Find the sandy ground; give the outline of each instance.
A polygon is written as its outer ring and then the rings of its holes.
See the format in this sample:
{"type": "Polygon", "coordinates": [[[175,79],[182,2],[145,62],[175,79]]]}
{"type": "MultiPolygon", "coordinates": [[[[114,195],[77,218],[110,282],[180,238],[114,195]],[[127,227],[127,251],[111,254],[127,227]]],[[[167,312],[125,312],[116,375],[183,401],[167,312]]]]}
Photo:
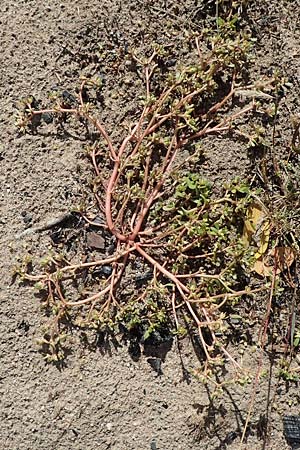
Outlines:
{"type": "MultiPolygon", "coordinates": [[[[89,61],[82,67],[82,59],[90,57],[97,43],[122,41],[139,42],[164,35],[165,5],[174,28],[174,44],[185,20],[197,17],[197,2],[176,2],[179,10],[175,11],[175,2],[152,2],[114,1],[2,0],[0,10],[0,93],[1,99],[0,122],[0,202],[1,207],[0,228],[1,281],[0,286],[0,447],[12,450],[146,450],[239,449],[239,438],[249,403],[251,386],[229,385],[220,398],[212,399],[210,391],[189,374],[199,363],[188,342],[172,347],[162,364],[162,375],[157,374],[145,355],[136,362],[131,359],[125,345],[113,346],[104,353],[76,347],[61,370],[46,364],[37,350],[36,340],[43,321],[38,299],[34,295],[31,287],[12,281],[12,271],[17,259],[27,251],[43,254],[50,244],[48,232],[16,241],[15,235],[29,224],[37,224],[67,211],[80,200],[83,175],[88,173],[87,162],[81,157],[83,136],[58,136],[51,127],[42,135],[19,135],[14,125],[15,104],[22,97],[34,94],[38,98],[43,98],[53,87],[73,89],[80,71],[89,69],[89,61]],[[149,16],[149,7],[155,6],[149,16]]],[[[294,83],[283,112],[280,144],[289,137],[288,128],[284,128],[289,113],[299,112],[300,53],[299,30],[299,9],[293,7],[292,2],[266,2],[258,0],[251,11],[253,27],[258,39],[256,73],[263,73],[278,66],[294,83]]],[[[285,386],[274,379],[269,387],[267,378],[259,386],[250,425],[247,443],[242,448],[288,450],[282,431],[282,415],[298,413],[298,392],[295,386],[285,386]],[[263,424],[268,400],[274,393],[277,388],[276,406],[271,414],[267,439],[263,440],[263,424]]],[[[247,158],[245,153],[241,156],[223,140],[221,144],[211,143],[209,156],[215,164],[211,172],[215,179],[247,171],[247,158]]],[[[113,115],[112,122],[120,120],[126,109],[120,111],[112,98],[103,114],[104,119],[113,115]]],[[[111,89],[124,75],[107,74],[107,89],[111,89]]],[[[253,363],[250,354],[243,361],[249,368],[253,363]]],[[[129,87],[129,107],[134,94],[129,87]]]]}

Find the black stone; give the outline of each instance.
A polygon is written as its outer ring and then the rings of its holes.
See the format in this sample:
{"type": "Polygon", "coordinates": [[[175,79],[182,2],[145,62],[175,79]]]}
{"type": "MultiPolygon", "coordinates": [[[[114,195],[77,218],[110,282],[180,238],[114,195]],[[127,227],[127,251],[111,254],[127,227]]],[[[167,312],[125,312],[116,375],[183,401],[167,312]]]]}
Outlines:
{"type": "Polygon", "coordinates": [[[283,419],[284,430],[284,434],[287,441],[289,445],[291,445],[293,449],[299,448],[300,444],[300,416],[285,416],[283,419]]]}

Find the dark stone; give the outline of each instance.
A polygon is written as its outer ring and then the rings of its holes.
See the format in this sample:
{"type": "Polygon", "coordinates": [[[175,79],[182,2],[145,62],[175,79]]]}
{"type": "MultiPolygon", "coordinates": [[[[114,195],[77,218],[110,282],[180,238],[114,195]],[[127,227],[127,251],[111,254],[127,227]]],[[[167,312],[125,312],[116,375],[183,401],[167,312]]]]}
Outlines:
{"type": "Polygon", "coordinates": [[[161,375],[163,374],[161,366],[162,365],[162,361],[161,358],[148,358],[147,361],[155,372],[159,375],[161,375]]]}
{"type": "Polygon", "coordinates": [[[294,449],[299,448],[300,444],[300,416],[284,416],[283,420],[284,430],[284,434],[287,441],[290,446],[294,449]]]}

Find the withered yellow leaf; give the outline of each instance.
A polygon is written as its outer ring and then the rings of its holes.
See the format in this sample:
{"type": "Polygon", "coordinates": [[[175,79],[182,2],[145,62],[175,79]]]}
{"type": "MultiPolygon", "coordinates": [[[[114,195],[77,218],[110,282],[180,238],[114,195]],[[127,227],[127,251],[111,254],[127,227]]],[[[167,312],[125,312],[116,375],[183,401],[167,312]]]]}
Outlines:
{"type": "Polygon", "coordinates": [[[253,239],[257,242],[260,248],[259,253],[263,254],[267,250],[268,244],[270,226],[268,222],[266,222],[266,214],[263,206],[258,203],[252,203],[248,208],[245,223],[244,221],[244,226],[242,238],[243,243],[248,247],[253,239]],[[260,234],[262,235],[262,239],[260,239],[260,234]]]}
{"type": "Polygon", "coordinates": [[[270,224],[269,220],[266,220],[258,231],[258,236],[259,248],[255,255],[255,258],[258,259],[265,254],[268,248],[270,233],[270,224]]]}
{"type": "Polygon", "coordinates": [[[261,219],[263,215],[262,209],[259,204],[253,203],[248,208],[245,223],[244,221],[244,226],[242,238],[245,244],[249,246],[252,239],[252,237],[256,230],[256,228],[261,219]]]}

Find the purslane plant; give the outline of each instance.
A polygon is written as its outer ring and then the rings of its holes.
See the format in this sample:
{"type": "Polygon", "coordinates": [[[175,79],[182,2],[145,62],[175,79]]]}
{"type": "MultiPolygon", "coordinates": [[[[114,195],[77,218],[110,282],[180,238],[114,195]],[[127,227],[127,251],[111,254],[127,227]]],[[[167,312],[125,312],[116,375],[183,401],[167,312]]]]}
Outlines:
{"type": "Polygon", "coordinates": [[[201,157],[200,140],[209,135],[231,134],[252,140],[240,125],[261,107],[256,99],[263,90],[272,91],[272,79],[259,84],[242,85],[242,74],[250,44],[247,38],[236,33],[232,35],[227,31],[209,39],[210,50],[202,54],[199,37],[195,37],[195,49],[198,55],[198,62],[192,65],[178,67],[158,82],[153,76],[158,72],[159,48],[144,62],[146,94],[139,117],[134,121],[121,143],[114,142],[97,116],[94,104],[87,99],[100,85],[96,78],[82,78],[77,100],[71,107],[57,97],[49,108],[38,109],[29,98],[18,118],[19,127],[25,129],[36,120],[54,115],[65,120],[72,116],[96,130],[99,136],[90,148],[90,156],[96,175],[94,192],[98,207],[105,220],[102,225],[86,218],[92,226],[101,228],[115,238],[115,249],[113,254],[95,261],[75,263],[54,256],[41,273],[22,272],[24,278],[41,283],[48,290],[48,303],[53,306],[55,326],[48,342],[55,351],[62,319],[73,310],[82,310],[87,323],[105,321],[115,313],[124,318],[132,305],[148,305],[148,336],[163,320],[166,307],[173,311],[176,324],[180,330],[179,308],[184,308],[197,327],[201,343],[207,362],[212,362],[217,349],[236,364],[216,334],[216,330],[222,330],[223,309],[226,303],[245,294],[253,293],[262,288],[251,290],[239,277],[247,265],[247,252],[240,239],[245,210],[251,199],[251,194],[246,185],[236,182],[228,185],[219,197],[213,193],[211,185],[199,174],[201,157]],[[94,293],[86,296],[78,295],[78,299],[68,296],[68,281],[108,265],[112,268],[109,276],[100,280],[94,293]],[[127,270],[137,260],[142,260],[149,270],[147,280],[128,297],[123,294],[127,270]],[[162,309],[153,307],[158,297],[162,309]]]}

